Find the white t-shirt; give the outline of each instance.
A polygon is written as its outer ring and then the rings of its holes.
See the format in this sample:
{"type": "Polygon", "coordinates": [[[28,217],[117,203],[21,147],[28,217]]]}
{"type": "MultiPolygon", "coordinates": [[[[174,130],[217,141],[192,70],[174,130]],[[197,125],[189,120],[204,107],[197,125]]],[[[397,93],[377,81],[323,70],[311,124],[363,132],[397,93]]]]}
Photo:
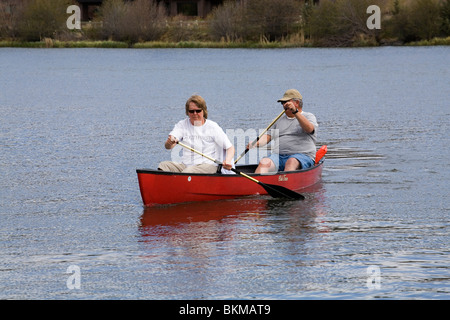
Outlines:
{"type": "MultiPolygon", "coordinates": [[[[193,126],[188,118],[187,118],[178,122],[170,133],[170,135],[176,138],[180,141],[198,151],[221,162],[225,159],[226,149],[230,148],[232,144],[227,136],[220,126],[214,121],[206,119],[204,124],[200,126],[193,126]]],[[[215,163],[204,157],[185,148],[182,148],[182,153],[180,161],[177,161],[189,166],[204,163],[213,164],[214,166],[215,163]]]]}

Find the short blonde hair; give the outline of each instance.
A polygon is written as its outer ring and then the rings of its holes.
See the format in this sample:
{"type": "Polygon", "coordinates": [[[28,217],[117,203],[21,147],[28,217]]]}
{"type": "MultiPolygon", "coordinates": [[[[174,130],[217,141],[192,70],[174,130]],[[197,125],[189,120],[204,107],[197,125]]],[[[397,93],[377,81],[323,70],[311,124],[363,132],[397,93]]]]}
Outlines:
{"type": "Polygon", "coordinates": [[[187,101],[185,106],[186,110],[186,115],[188,115],[189,108],[189,104],[192,102],[199,108],[203,110],[203,116],[206,120],[207,119],[208,113],[206,103],[204,99],[201,96],[197,95],[192,95],[187,101]]]}

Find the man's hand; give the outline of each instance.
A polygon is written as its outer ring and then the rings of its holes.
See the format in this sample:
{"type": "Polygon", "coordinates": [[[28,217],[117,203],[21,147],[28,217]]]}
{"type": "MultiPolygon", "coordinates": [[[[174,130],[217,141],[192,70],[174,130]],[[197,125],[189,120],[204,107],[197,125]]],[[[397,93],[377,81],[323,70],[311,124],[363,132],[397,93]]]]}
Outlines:
{"type": "Polygon", "coordinates": [[[283,106],[286,111],[288,111],[288,110],[292,112],[295,112],[297,109],[296,105],[291,100],[287,102],[283,104],[283,106]]]}
{"type": "Polygon", "coordinates": [[[227,162],[225,161],[227,160],[223,161],[222,166],[223,168],[227,170],[231,170],[232,168],[232,164],[227,162]]]}

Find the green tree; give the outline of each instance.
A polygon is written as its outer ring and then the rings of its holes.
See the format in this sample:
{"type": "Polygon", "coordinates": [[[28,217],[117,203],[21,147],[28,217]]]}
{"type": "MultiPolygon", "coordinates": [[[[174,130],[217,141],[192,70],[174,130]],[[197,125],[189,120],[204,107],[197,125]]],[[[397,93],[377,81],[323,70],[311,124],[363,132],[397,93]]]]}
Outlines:
{"type": "Polygon", "coordinates": [[[311,37],[316,45],[325,46],[349,46],[363,39],[369,39],[370,42],[375,43],[379,32],[376,30],[369,30],[366,23],[369,16],[366,10],[371,5],[378,5],[382,11],[386,7],[387,0],[321,0],[319,5],[314,7],[311,14],[310,21],[310,29],[311,37]]]}
{"type": "Polygon", "coordinates": [[[44,38],[55,38],[62,32],[66,31],[66,23],[67,17],[66,10],[71,1],[65,0],[31,0],[26,2],[17,24],[18,36],[24,40],[31,41],[38,41],[44,38]]]}
{"type": "Polygon", "coordinates": [[[449,0],[416,0],[408,2],[395,0],[394,5],[393,16],[386,23],[386,29],[384,32],[384,37],[393,37],[403,42],[407,42],[423,40],[429,40],[440,35],[445,27],[445,9],[449,0]]]}
{"type": "Polygon", "coordinates": [[[441,28],[442,35],[446,37],[449,36],[450,36],[450,0],[445,0],[442,5],[441,10],[441,17],[442,21],[441,28]]]}
{"type": "Polygon", "coordinates": [[[311,19],[312,13],[314,6],[314,4],[312,0],[308,0],[306,1],[305,1],[302,7],[301,16],[301,26],[305,37],[310,38],[311,38],[311,19]]]}
{"type": "Polygon", "coordinates": [[[417,0],[412,3],[411,8],[409,19],[410,19],[409,27],[411,28],[412,33],[417,39],[422,40],[422,39],[429,40],[439,35],[442,22],[441,12],[439,0],[417,0]]]}
{"type": "Polygon", "coordinates": [[[318,6],[314,7],[311,13],[310,20],[309,22],[311,39],[316,45],[325,46],[332,46],[336,44],[338,40],[339,34],[339,18],[335,3],[331,1],[327,0],[322,0],[318,6]]]}

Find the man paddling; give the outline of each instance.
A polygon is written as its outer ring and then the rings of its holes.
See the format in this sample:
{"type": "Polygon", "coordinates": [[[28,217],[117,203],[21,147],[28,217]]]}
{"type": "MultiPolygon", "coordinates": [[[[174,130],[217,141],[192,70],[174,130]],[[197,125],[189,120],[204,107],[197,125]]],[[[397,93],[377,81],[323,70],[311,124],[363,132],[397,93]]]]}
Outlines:
{"type": "Polygon", "coordinates": [[[284,94],[282,98],[278,100],[282,105],[285,110],[285,115],[283,115],[273,127],[271,134],[264,134],[255,145],[249,144],[247,148],[264,146],[273,140],[275,145],[272,149],[277,151],[277,153],[273,153],[268,157],[261,159],[255,173],[264,173],[282,171],[292,171],[307,168],[314,165],[314,159],[316,151],[316,141],[318,125],[316,118],[312,113],[302,111],[303,105],[302,95],[295,89],[289,89],[284,94]]]}

